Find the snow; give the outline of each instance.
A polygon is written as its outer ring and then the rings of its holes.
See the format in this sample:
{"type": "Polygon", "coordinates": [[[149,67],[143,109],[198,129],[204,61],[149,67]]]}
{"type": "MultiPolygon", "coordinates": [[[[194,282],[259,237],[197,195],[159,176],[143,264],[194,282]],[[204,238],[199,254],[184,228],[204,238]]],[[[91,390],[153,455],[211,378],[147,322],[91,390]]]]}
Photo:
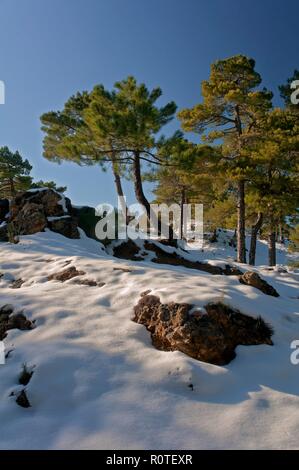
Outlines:
{"type": "MultiPolygon", "coordinates": [[[[258,266],[254,269],[280,293],[280,298],[270,297],[251,287],[240,284],[235,276],[219,276],[180,267],[153,264],[149,261],[136,262],[117,259],[106,253],[101,244],[86,237],[81,230],[81,240],[69,240],[58,234],[48,231],[35,235],[23,236],[17,245],[1,243],[0,272],[6,274],[0,279],[1,305],[8,303],[19,309],[23,308],[27,317],[36,320],[36,328],[31,331],[11,330],[4,341],[6,350],[14,349],[4,364],[0,366],[0,413],[1,431],[0,449],[298,449],[299,415],[299,367],[290,363],[290,343],[299,336],[298,274],[292,271],[266,270],[266,244],[258,242],[258,266]],[[188,302],[201,309],[209,301],[221,300],[249,315],[260,315],[273,326],[275,333],[273,337],[274,346],[241,346],[237,348],[237,357],[227,366],[221,367],[196,361],[179,352],[165,352],[154,349],[146,328],[131,321],[134,305],[138,302],[141,293],[149,289],[164,301],[188,302]],[[47,280],[48,275],[62,270],[66,266],[73,266],[87,273],[82,277],[106,283],[102,288],[77,285],[73,279],[63,283],[47,280]],[[26,389],[32,408],[20,408],[11,394],[25,388],[17,383],[24,362],[35,371],[26,389]],[[11,280],[21,278],[25,281],[20,289],[10,289],[11,280]],[[118,271],[115,267],[130,268],[131,272],[118,271]],[[194,390],[187,386],[192,382],[194,390]]],[[[192,259],[210,260],[217,266],[235,258],[235,249],[220,244],[210,245],[206,243],[203,251],[192,250],[192,259]]],[[[281,265],[287,264],[286,250],[282,246],[277,256],[281,265]]],[[[235,263],[241,269],[249,268],[235,263]]]]}

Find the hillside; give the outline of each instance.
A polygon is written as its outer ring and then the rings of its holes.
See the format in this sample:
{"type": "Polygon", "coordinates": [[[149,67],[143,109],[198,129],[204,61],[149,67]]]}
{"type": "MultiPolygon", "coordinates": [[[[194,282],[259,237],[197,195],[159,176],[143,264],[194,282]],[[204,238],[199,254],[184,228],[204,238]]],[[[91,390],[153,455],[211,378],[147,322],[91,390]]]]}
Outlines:
{"type": "MultiPolygon", "coordinates": [[[[0,366],[0,417],[2,432],[1,449],[231,449],[298,448],[299,410],[298,367],[290,363],[290,343],[299,336],[298,273],[281,267],[287,264],[286,250],[282,246],[278,251],[278,262],[281,266],[270,271],[266,266],[266,245],[259,241],[257,251],[258,267],[253,269],[281,295],[276,298],[265,294],[254,288],[240,283],[237,276],[214,275],[179,266],[155,264],[149,260],[135,261],[118,259],[107,253],[100,243],[88,238],[80,230],[81,238],[73,241],[46,229],[45,233],[21,237],[19,244],[1,243],[0,272],[1,305],[12,304],[14,311],[23,310],[28,319],[36,323],[31,331],[10,330],[4,340],[6,352],[10,351],[5,364],[0,366]],[[221,301],[253,317],[260,316],[274,328],[273,345],[238,346],[236,358],[224,367],[197,361],[178,351],[167,352],[154,349],[147,328],[132,321],[134,307],[145,290],[159,296],[162,302],[187,302],[201,309],[209,302],[221,301]],[[47,279],[52,275],[73,267],[85,273],[64,282],[47,279]],[[18,380],[24,363],[33,374],[27,386],[19,385],[18,380]],[[16,403],[16,397],[24,388],[31,407],[23,408],[16,403]],[[87,284],[78,284],[78,279],[85,280],[87,284]]],[[[242,270],[249,268],[234,262],[235,250],[224,243],[224,231],[219,243],[211,245],[206,242],[203,250],[191,250],[186,256],[195,260],[208,261],[215,266],[222,266],[228,262],[242,270]]]]}

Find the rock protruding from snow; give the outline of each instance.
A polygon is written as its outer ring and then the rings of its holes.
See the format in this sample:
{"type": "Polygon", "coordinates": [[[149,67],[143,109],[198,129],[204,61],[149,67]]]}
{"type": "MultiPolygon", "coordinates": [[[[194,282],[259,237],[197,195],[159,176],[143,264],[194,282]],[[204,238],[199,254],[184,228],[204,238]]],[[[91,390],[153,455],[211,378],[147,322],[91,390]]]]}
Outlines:
{"type": "Polygon", "coordinates": [[[144,240],[142,249],[133,240],[129,239],[117,245],[113,248],[113,255],[118,258],[136,261],[143,261],[149,253],[155,255],[151,260],[153,263],[170,265],[175,266],[180,266],[206,272],[213,275],[240,275],[243,273],[237,267],[226,264],[224,268],[220,266],[216,266],[206,262],[196,261],[188,259],[179,254],[173,246],[171,251],[167,251],[163,249],[163,245],[166,245],[160,241],[158,244],[153,240],[144,240]]]}
{"type": "Polygon", "coordinates": [[[56,280],[62,282],[64,282],[73,278],[77,276],[85,275],[86,273],[83,271],[78,271],[75,266],[70,266],[70,267],[62,271],[52,274],[48,276],[48,280],[56,280]]]}
{"type": "Polygon", "coordinates": [[[270,296],[279,297],[279,294],[274,287],[269,284],[259,276],[259,274],[253,271],[248,271],[243,274],[239,277],[240,283],[251,286],[258,289],[265,294],[270,296]]]}
{"type": "Polygon", "coordinates": [[[34,328],[34,323],[27,319],[23,312],[13,313],[13,307],[10,305],[6,305],[0,308],[0,342],[6,337],[7,331],[13,329],[26,330],[30,330],[34,328]]]}
{"type": "Polygon", "coordinates": [[[11,201],[10,214],[8,221],[7,229],[12,231],[14,235],[29,235],[44,231],[46,228],[72,239],[80,238],[77,219],[70,214],[71,206],[70,201],[62,195],[52,189],[44,188],[41,190],[31,190],[20,193],[11,201]]]}
{"type": "Polygon", "coordinates": [[[135,307],[133,321],[145,325],[150,332],[153,344],[157,349],[168,351],[180,351],[198,360],[218,365],[226,365],[236,356],[235,349],[238,345],[253,345],[264,344],[273,345],[271,338],[273,333],[272,328],[265,323],[260,317],[254,318],[243,314],[239,311],[221,303],[212,303],[205,306],[206,313],[200,315],[191,313],[192,305],[185,303],[174,303],[162,304],[158,296],[150,295],[144,295],[135,307]]]}

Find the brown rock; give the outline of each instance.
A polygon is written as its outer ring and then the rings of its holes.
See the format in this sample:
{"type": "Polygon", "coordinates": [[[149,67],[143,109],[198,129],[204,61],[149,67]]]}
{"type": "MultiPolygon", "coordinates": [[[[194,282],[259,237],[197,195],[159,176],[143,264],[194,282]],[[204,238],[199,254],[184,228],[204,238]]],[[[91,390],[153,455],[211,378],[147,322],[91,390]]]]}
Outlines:
{"type": "Polygon", "coordinates": [[[78,239],[80,238],[80,234],[79,234],[77,222],[75,218],[71,216],[65,217],[65,216],[53,220],[49,220],[48,223],[48,227],[54,232],[59,233],[64,236],[68,238],[74,239],[78,239]]]}
{"type": "Polygon", "coordinates": [[[151,334],[152,342],[157,349],[168,351],[178,350],[198,360],[219,365],[227,364],[236,356],[235,348],[239,345],[273,344],[271,340],[272,330],[261,318],[253,318],[243,314],[237,310],[220,303],[214,304],[209,304],[205,307],[207,314],[190,315],[191,305],[174,303],[162,304],[158,296],[148,295],[141,298],[135,307],[133,321],[144,324],[151,334]]]}
{"type": "MultiPolygon", "coordinates": [[[[223,268],[219,266],[214,266],[208,263],[189,260],[179,255],[175,252],[171,253],[165,251],[159,246],[151,241],[145,240],[144,243],[144,248],[148,251],[154,252],[156,256],[151,261],[158,264],[164,264],[187,267],[188,268],[203,271],[215,275],[240,275],[243,273],[239,269],[233,266],[227,265],[223,268]]],[[[147,253],[140,251],[140,249],[133,240],[129,239],[121,244],[115,247],[113,251],[114,256],[118,258],[127,259],[138,261],[143,260],[147,253]]],[[[162,240],[161,240],[160,243],[164,244],[162,240]]],[[[169,243],[167,243],[168,247],[169,243]]]]}
{"type": "Polygon", "coordinates": [[[52,274],[48,276],[48,280],[56,280],[62,282],[64,282],[77,276],[83,275],[87,274],[83,271],[79,271],[73,266],[70,267],[62,271],[52,274]]]}
{"type": "MultiPolygon", "coordinates": [[[[66,214],[62,202],[63,196],[49,188],[44,190],[30,191],[20,193],[12,200],[10,210],[10,215],[8,227],[10,233],[14,235],[23,235],[32,234],[43,231],[47,227],[53,231],[61,234],[69,238],[76,239],[80,238],[77,219],[70,214],[71,205],[69,199],[65,198],[65,204],[66,214]]],[[[6,229],[0,237],[6,240],[7,234],[6,229]]]]}
{"type": "Polygon", "coordinates": [[[257,274],[256,272],[252,271],[246,271],[239,279],[240,283],[254,287],[258,289],[264,293],[264,294],[276,297],[279,297],[279,295],[275,288],[270,285],[257,274]]]}
{"type": "Polygon", "coordinates": [[[118,258],[139,261],[143,259],[141,256],[138,256],[140,251],[139,247],[130,239],[128,239],[128,240],[115,247],[113,251],[114,256],[118,258]]]}
{"type": "Polygon", "coordinates": [[[13,224],[13,229],[16,234],[21,235],[28,235],[43,231],[47,225],[47,220],[44,213],[42,204],[27,202],[20,209],[11,216],[9,225],[13,224]]]}

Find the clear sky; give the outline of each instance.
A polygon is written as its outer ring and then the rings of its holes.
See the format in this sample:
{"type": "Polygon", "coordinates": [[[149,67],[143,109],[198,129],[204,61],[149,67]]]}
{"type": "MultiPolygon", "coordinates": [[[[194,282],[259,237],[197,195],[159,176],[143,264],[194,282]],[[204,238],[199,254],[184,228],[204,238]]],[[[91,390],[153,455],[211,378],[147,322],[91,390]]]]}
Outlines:
{"type": "MultiPolygon", "coordinates": [[[[162,104],[170,100],[175,100],[179,108],[193,105],[200,100],[200,81],[208,77],[211,62],[240,53],[253,57],[256,61],[256,68],[262,75],[264,84],[276,93],[276,104],[280,102],[276,87],[285,81],[299,65],[299,0],[59,0],[0,0],[0,79],[6,83],[6,104],[0,106],[0,146],[7,145],[14,150],[18,149],[33,165],[33,176],[38,179],[53,180],[68,187],[67,195],[77,204],[97,204],[104,201],[114,202],[114,190],[111,174],[102,174],[99,167],[81,168],[72,163],[55,164],[47,161],[42,157],[42,135],[39,118],[43,112],[61,109],[67,98],[76,91],[89,90],[98,82],[110,88],[116,81],[132,75],[150,87],[160,86],[163,91],[162,104]]],[[[129,181],[125,186],[129,201],[133,201],[131,185],[129,181]]],[[[175,122],[167,127],[173,131],[179,124],[175,122]]]]}

